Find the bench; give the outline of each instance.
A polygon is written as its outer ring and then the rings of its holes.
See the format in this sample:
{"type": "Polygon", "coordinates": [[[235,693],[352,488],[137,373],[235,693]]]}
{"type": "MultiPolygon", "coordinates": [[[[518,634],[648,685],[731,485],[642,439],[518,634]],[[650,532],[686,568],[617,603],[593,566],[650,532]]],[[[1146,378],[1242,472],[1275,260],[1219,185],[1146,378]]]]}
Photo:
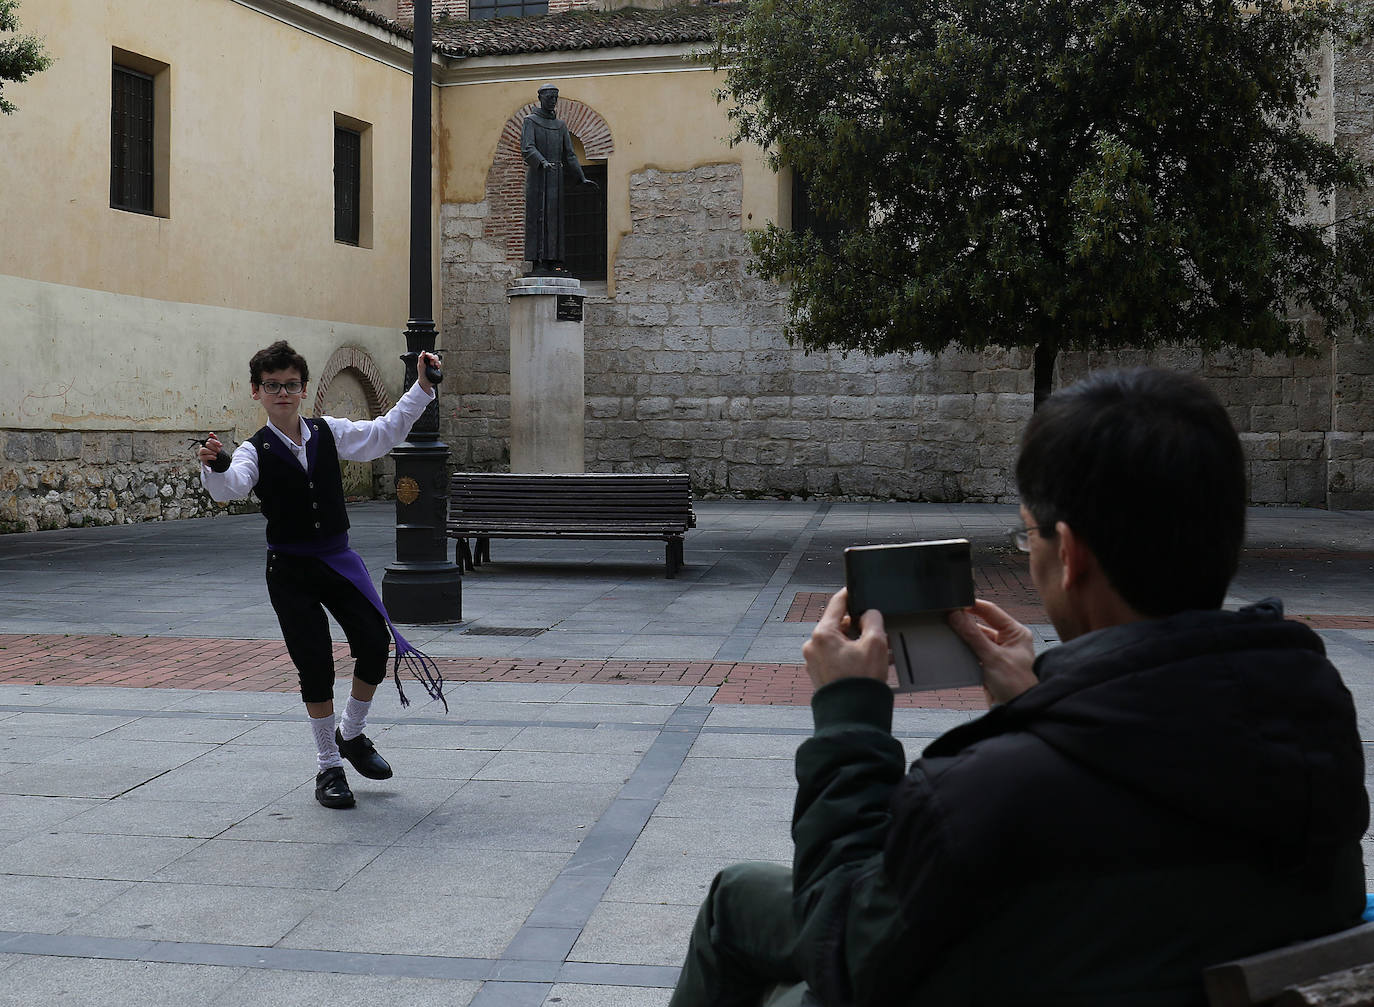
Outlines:
{"type": "MultiPolygon", "coordinates": [[[[1374,1007],[1374,923],[1367,923],[1351,929],[1207,968],[1203,975],[1208,1007],[1374,1007]]],[[[778,986],[764,998],[763,1007],[821,1007],[804,984],[778,986]]]]}
{"type": "Polygon", "coordinates": [[[447,535],[458,540],[456,562],[468,570],[490,558],[490,538],[569,539],[657,539],[665,542],[666,577],[673,578],[684,563],[683,537],[687,529],[697,526],[687,474],[518,474],[457,472],[451,476],[447,535]],[[469,547],[468,538],[476,538],[476,548],[469,547]]]}
{"type": "Polygon", "coordinates": [[[1320,1004],[1329,1007],[1371,1007],[1374,1003],[1374,923],[1366,923],[1344,931],[1214,966],[1204,972],[1204,982],[1210,1007],[1252,1007],[1270,1003],[1276,1007],[1300,1007],[1320,1004]]]}

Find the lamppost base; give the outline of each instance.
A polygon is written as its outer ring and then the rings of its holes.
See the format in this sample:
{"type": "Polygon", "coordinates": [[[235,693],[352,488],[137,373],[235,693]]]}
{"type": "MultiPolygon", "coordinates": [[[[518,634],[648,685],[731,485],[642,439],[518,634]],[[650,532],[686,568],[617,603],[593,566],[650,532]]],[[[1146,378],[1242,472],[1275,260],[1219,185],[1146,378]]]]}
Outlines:
{"type": "MultiPolygon", "coordinates": [[[[396,488],[396,560],[387,567],[382,583],[382,598],[394,622],[413,624],[450,623],[461,621],[461,567],[447,559],[446,519],[448,480],[447,464],[448,448],[429,433],[412,428],[411,439],[394,449],[396,488]]],[[[428,410],[416,427],[428,417],[428,410]]]]}
{"type": "Polygon", "coordinates": [[[403,613],[394,617],[396,621],[411,624],[457,623],[462,619],[462,579],[456,565],[450,562],[413,562],[387,565],[382,581],[382,599],[389,613],[403,613]]]}

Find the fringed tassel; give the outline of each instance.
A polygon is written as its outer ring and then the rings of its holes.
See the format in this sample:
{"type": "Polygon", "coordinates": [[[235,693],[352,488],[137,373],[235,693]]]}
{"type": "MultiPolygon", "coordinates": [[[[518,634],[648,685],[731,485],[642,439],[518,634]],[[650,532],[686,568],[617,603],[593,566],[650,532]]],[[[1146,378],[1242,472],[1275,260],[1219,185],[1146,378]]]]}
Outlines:
{"type": "Polygon", "coordinates": [[[420,682],[431,698],[443,704],[445,712],[449,712],[449,707],[443,693],[443,679],[438,667],[434,660],[410,644],[396,633],[396,645],[393,663],[393,673],[402,707],[408,707],[410,703],[402,688],[400,671],[403,666],[420,682]]]}

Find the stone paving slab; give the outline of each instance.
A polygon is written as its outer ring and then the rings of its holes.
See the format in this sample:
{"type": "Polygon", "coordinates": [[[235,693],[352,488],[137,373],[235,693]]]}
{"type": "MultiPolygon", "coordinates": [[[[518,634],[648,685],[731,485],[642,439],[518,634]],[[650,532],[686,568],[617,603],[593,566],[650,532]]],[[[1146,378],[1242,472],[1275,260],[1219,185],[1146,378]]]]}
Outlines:
{"type": "MultiPolygon", "coordinates": [[[[567,727],[540,726],[562,701],[534,684],[530,702],[505,702],[506,723],[478,726],[395,708],[377,719],[377,738],[407,738],[395,751],[408,764],[455,754],[508,759],[512,780],[449,781],[449,793],[434,791],[435,781],[403,774],[384,785],[355,781],[361,804],[351,812],[329,812],[313,804],[308,789],[310,767],[272,774],[272,761],[292,759],[290,746],[250,743],[257,730],[276,732],[300,721],[259,721],[138,790],[166,781],[157,802],[130,794],[114,801],[70,802],[38,818],[7,866],[0,847],[0,896],[27,909],[18,939],[26,954],[9,954],[0,967],[36,991],[71,990],[72,1003],[133,1003],[125,969],[134,962],[168,982],[191,982],[147,1003],[282,1003],[285,996],[324,996],[332,1003],[366,990],[416,1003],[551,1005],[565,995],[590,1003],[664,1005],[698,901],[716,869],[740,857],[788,862],[791,850],[787,824],[794,790],[788,753],[808,732],[805,709],[706,705],[688,688],[649,694],[669,715],[638,726],[619,718],[567,727]],[[185,848],[159,849],[157,836],[134,840],[153,861],[136,870],[111,818],[109,834],[77,834],[108,808],[163,804],[180,779],[226,781],[246,759],[272,796],[239,804],[205,803],[200,822],[239,818],[210,840],[182,839],[185,848]],[[624,765],[602,782],[560,783],[542,779],[549,766],[521,761],[533,754],[584,760],[596,737],[615,740],[606,765],[624,765]],[[108,851],[97,877],[84,878],[79,843],[95,839],[108,851]],[[52,883],[54,897],[40,902],[38,883],[52,883]],[[626,800],[616,793],[659,794],[626,800]],[[40,846],[50,859],[32,859],[40,846]]],[[[171,720],[242,724],[244,713],[199,711],[161,691],[145,716],[138,716],[139,690],[129,690],[124,708],[134,725],[171,720]]],[[[903,710],[896,726],[910,752],[973,711],[903,710]]],[[[594,685],[582,705],[602,711],[644,709],[635,686],[594,685]]],[[[24,716],[63,718],[82,690],[60,689],[55,697],[38,690],[24,716]]],[[[197,806],[190,794],[168,808],[197,806]]],[[[1374,684],[1374,658],[1362,670],[1374,684]]],[[[512,699],[522,686],[499,686],[512,699]]]]}
{"type": "Polygon", "coordinates": [[[149,882],[134,886],[74,920],[64,930],[98,937],[183,942],[228,943],[249,946],[270,946],[277,943],[328,900],[326,893],[290,888],[246,888],[228,883],[202,884],[149,882]]]}
{"type": "Polygon", "coordinates": [[[215,1003],[215,1007],[299,1007],[303,1005],[326,1004],[344,1005],[385,1004],[389,1007],[465,1007],[478,990],[480,984],[468,981],[322,974],[258,970],[245,973],[228,987],[215,1003]]]}
{"type": "MultiPolygon", "coordinates": [[[[716,870],[735,859],[791,860],[792,753],[811,728],[799,648],[811,626],[787,621],[799,598],[824,599],[838,586],[838,551],[848,544],[968,535],[987,558],[985,580],[1009,605],[1026,603],[1025,567],[1000,544],[1015,508],[759,502],[702,502],[682,578],[664,580],[658,550],[497,542],[497,561],[465,579],[465,625],[417,628],[411,637],[449,663],[451,713],[409,688],[414,705],[401,709],[389,684],[379,695],[368,730],[398,769],[392,781],[351,780],[360,804],[340,813],[313,802],[313,752],[261,580],[260,517],[0,537],[0,792],[0,862],[0,1004],[240,1005],[386,1002],[401,1007],[665,1007],[697,905],[716,870]],[[466,635],[471,624],[545,627],[544,639],[603,638],[599,655],[519,655],[533,638],[466,635]],[[223,546],[212,555],[189,546],[209,534],[223,546]]],[[[1365,740],[1374,739],[1374,591],[1367,557],[1374,515],[1252,511],[1251,548],[1231,600],[1278,593],[1317,627],[1355,696],[1365,740]]],[[[893,726],[911,758],[939,733],[980,714],[979,690],[902,698],[893,726]]],[[[389,507],[355,507],[354,540],[378,576],[390,558],[389,507]]],[[[1053,644],[1052,628],[1035,625],[1039,647],[1053,644]]]]}
{"type": "Polygon", "coordinates": [[[211,1007],[243,973],[242,969],[227,969],[204,966],[149,964],[139,961],[115,961],[66,957],[52,958],[25,955],[0,973],[6,981],[0,991],[0,1005],[7,1007],[32,1007],[36,1004],[177,1004],[183,1007],[211,1007]]]}

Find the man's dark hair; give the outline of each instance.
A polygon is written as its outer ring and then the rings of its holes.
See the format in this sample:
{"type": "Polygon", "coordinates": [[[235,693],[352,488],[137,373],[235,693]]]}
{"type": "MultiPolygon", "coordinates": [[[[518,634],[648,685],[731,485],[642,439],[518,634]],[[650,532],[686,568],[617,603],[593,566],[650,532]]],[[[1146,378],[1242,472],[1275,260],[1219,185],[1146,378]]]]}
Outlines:
{"type": "Polygon", "coordinates": [[[249,362],[251,384],[255,387],[260,386],[263,372],[287,370],[294,367],[300,372],[302,382],[309,382],[309,369],[305,358],[298,353],[284,340],[280,340],[253,354],[249,362]]]}
{"type": "Polygon", "coordinates": [[[1097,372],[1047,398],[1026,427],[1016,471],[1020,499],[1045,537],[1054,538],[1056,522],[1064,521],[1093,552],[1110,584],[1134,610],[1157,618],[1189,609],[1218,609],[1237,567],[1244,534],[1246,490],[1240,441],[1224,408],[1209,388],[1198,379],[1158,368],[1097,372]]]}

